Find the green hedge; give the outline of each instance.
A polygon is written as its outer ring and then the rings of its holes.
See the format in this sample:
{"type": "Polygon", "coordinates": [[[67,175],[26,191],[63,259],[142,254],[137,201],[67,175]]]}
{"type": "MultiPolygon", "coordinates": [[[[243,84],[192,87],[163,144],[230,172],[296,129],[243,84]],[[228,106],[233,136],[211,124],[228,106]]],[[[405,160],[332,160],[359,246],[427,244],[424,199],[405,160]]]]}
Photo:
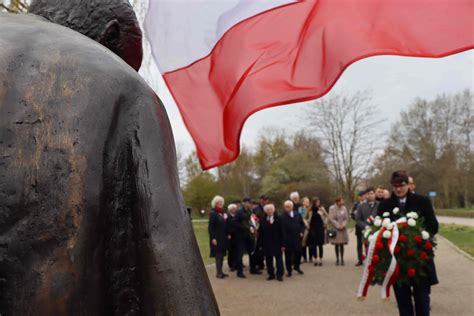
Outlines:
{"type": "Polygon", "coordinates": [[[436,211],[436,215],[439,216],[444,216],[459,217],[474,218],[474,209],[470,208],[472,209],[437,209],[436,211]]]}

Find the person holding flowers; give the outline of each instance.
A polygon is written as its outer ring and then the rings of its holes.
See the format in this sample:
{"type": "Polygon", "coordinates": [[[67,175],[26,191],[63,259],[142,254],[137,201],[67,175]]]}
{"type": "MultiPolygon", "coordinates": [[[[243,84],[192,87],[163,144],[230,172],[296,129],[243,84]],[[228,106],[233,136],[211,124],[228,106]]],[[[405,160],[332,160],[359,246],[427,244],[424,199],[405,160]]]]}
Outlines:
{"type": "Polygon", "coordinates": [[[391,177],[392,193],[391,197],[380,202],[377,214],[379,218],[375,219],[382,222],[374,224],[386,227],[387,238],[392,224],[391,222],[402,216],[407,218],[407,226],[414,227],[421,224],[424,229],[420,234],[414,234],[405,233],[402,228],[397,242],[401,245],[395,248],[395,253],[405,251],[404,256],[424,263],[418,267],[418,271],[413,267],[407,266],[400,262],[399,278],[407,278],[409,281],[401,286],[399,282],[393,284],[393,287],[400,315],[402,316],[421,315],[430,315],[430,300],[431,286],[437,284],[438,280],[432,253],[433,244],[428,239],[437,234],[439,225],[435,215],[433,207],[429,199],[418,194],[412,193],[409,189],[409,177],[406,171],[394,171],[391,177]],[[411,244],[418,247],[413,247],[405,246],[411,244]],[[413,307],[412,298],[414,299],[414,305],[413,307]]]}

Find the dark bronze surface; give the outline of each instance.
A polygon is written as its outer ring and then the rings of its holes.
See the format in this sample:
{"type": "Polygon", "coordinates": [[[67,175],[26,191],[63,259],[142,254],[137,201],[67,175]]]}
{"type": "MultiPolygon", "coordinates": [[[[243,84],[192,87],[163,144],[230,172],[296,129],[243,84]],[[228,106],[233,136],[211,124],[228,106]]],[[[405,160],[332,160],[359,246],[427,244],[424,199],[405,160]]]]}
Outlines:
{"type": "Polygon", "coordinates": [[[216,315],[218,309],[195,239],[179,188],[172,131],[163,105],[155,94],[132,68],[105,47],[76,32],[34,16],[0,14],[0,315],[216,315]]]}

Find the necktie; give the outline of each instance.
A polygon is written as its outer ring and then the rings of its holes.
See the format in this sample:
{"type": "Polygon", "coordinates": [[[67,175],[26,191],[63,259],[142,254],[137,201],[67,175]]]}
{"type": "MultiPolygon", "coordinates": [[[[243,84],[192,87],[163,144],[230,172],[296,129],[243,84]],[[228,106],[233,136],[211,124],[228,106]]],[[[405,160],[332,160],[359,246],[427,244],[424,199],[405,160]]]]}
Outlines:
{"type": "Polygon", "coordinates": [[[404,201],[400,201],[400,210],[403,212],[405,212],[406,208],[406,203],[404,201]]]}

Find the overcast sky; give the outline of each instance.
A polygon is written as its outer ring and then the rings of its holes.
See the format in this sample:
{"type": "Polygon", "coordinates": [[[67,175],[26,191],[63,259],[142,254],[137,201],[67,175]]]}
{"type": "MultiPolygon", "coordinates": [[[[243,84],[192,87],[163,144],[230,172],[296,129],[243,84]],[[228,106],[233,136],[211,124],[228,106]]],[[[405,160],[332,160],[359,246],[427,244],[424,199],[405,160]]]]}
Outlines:
{"type": "MultiPolygon", "coordinates": [[[[388,131],[390,126],[398,119],[400,111],[406,109],[417,97],[432,99],[443,93],[449,94],[459,92],[465,89],[474,89],[474,50],[439,59],[399,57],[393,56],[381,56],[368,58],[357,62],[350,66],[343,74],[330,93],[326,97],[333,93],[343,91],[351,93],[361,90],[368,90],[372,93],[374,105],[378,107],[378,111],[381,119],[386,119],[382,127],[388,131]]],[[[308,108],[308,102],[301,103],[275,107],[258,112],[249,118],[244,126],[241,137],[241,144],[246,146],[253,147],[260,131],[266,127],[276,127],[283,128],[289,133],[293,133],[305,127],[305,122],[301,119],[308,108]]],[[[171,122],[176,143],[180,151],[185,155],[189,154],[194,148],[193,142],[184,125],[178,110],[163,81],[152,59],[148,45],[145,41],[145,59],[140,72],[153,88],[165,105],[171,122]]],[[[143,20],[146,9],[146,1],[138,1],[135,6],[140,20],[143,20]]]]}

